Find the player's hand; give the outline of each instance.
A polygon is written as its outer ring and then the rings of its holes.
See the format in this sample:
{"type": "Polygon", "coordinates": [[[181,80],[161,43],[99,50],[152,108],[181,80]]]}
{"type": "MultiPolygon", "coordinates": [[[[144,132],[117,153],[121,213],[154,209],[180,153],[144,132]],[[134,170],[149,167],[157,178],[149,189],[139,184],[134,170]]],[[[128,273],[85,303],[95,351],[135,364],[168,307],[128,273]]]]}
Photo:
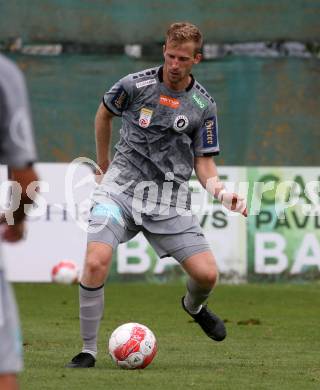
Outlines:
{"type": "Polygon", "coordinates": [[[98,183],[98,186],[101,182],[104,175],[103,174],[103,173],[97,170],[95,172],[95,181],[97,185],[98,183]]]}
{"type": "Polygon", "coordinates": [[[96,167],[95,174],[95,180],[97,184],[100,184],[102,180],[104,175],[108,168],[110,164],[110,160],[108,159],[102,164],[101,165],[96,167]]]}
{"type": "Polygon", "coordinates": [[[14,225],[10,225],[4,224],[2,231],[2,240],[8,242],[13,243],[19,241],[25,237],[25,226],[24,222],[20,222],[14,225]]]}
{"type": "Polygon", "coordinates": [[[222,204],[225,207],[229,210],[240,213],[241,214],[247,217],[247,211],[246,202],[243,197],[235,193],[228,192],[225,190],[221,190],[218,195],[218,199],[222,204]]]}

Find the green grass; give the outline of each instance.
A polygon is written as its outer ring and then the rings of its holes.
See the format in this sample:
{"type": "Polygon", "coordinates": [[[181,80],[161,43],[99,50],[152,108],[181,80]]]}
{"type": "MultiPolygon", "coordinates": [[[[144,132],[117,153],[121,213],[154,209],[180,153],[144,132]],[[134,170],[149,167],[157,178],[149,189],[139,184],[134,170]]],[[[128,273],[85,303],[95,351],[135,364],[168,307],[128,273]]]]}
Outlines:
{"type": "Polygon", "coordinates": [[[106,287],[106,302],[105,315],[100,327],[98,360],[96,368],[87,370],[73,370],[62,368],[80,349],[81,343],[79,334],[77,286],[65,286],[34,284],[20,284],[15,286],[23,326],[25,357],[25,369],[20,378],[22,389],[38,390],[57,389],[95,390],[102,389],[140,390],[147,389],[237,389],[320,389],[320,294],[319,283],[297,285],[277,284],[259,285],[219,286],[210,301],[210,305],[227,321],[228,337],[223,343],[216,343],[207,338],[196,324],[190,320],[180,307],[180,298],[184,293],[184,286],[180,284],[157,285],[143,284],[111,284],[106,287]],[[159,350],[154,362],[144,370],[129,371],[117,369],[106,354],[107,339],[114,328],[123,323],[135,321],[145,324],[153,330],[158,340],[159,350]],[[252,319],[248,324],[237,324],[252,319]]]}

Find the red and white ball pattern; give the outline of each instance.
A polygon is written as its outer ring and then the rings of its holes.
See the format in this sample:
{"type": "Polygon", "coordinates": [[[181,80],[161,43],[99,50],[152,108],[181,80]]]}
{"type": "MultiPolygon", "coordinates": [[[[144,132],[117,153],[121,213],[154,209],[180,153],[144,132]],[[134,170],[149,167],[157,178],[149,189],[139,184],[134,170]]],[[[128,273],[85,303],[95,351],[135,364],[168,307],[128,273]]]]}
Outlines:
{"type": "Polygon", "coordinates": [[[142,369],[146,367],[151,363],[157,352],[157,341],[152,331],[147,327],[138,323],[127,323],[116,328],[110,336],[108,349],[111,357],[116,364],[122,368],[129,369],[142,369]]]}
{"type": "Polygon", "coordinates": [[[54,283],[63,284],[70,284],[78,282],[79,273],[79,269],[77,265],[74,261],[70,260],[64,260],[55,265],[52,269],[51,274],[52,280],[54,283]]]}

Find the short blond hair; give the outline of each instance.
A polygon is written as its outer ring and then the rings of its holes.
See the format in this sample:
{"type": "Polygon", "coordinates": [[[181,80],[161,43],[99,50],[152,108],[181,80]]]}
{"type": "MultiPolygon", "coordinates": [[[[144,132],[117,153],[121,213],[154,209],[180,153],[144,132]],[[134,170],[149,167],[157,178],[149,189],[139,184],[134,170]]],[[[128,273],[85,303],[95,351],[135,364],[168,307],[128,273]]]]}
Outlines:
{"type": "Polygon", "coordinates": [[[188,22],[177,22],[170,25],[167,31],[166,35],[166,39],[165,43],[169,42],[173,42],[179,44],[191,41],[195,42],[195,54],[201,52],[202,47],[203,43],[203,39],[201,31],[194,25],[188,22]]]}

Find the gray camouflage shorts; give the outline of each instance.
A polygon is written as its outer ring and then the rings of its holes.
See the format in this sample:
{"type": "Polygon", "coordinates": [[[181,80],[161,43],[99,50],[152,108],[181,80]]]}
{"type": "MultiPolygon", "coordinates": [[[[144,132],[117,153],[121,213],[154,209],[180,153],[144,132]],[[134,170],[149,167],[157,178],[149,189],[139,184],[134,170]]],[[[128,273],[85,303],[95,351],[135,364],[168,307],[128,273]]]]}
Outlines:
{"type": "Polygon", "coordinates": [[[109,194],[103,202],[97,203],[92,207],[89,220],[88,242],[101,242],[111,245],[115,251],[119,244],[128,241],[141,231],[157,253],[160,258],[165,257],[172,256],[180,263],[192,255],[203,252],[210,251],[210,247],[203,233],[196,216],[192,215],[190,212],[183,215],[177,213],[176,208],[168,206],[159,213],[159,205],[155,205],[149,212],[136,213],[136,208],[132,207],[133,199],[130,195],[124,194],[117,195],[109,194]]]}

